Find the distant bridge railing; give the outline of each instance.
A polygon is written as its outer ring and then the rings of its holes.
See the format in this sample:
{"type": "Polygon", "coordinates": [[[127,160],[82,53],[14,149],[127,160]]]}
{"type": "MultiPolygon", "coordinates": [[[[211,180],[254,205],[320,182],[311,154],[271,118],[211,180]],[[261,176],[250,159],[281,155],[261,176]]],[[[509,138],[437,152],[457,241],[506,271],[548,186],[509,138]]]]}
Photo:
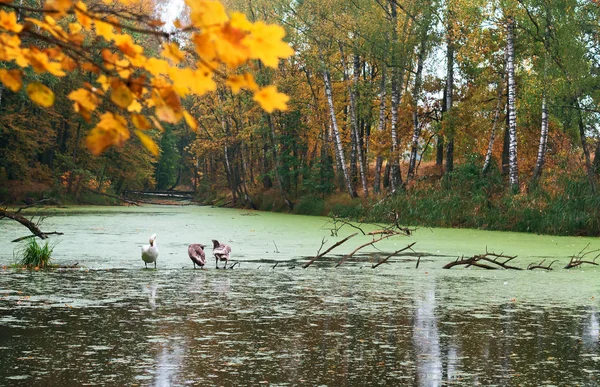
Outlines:
{"type": "Polygon", "coordinates": [[[123,196],[127,197],[136,196],[151,196],[165,198],[189,199],[193,199],[194,191],[142,191],[130,190],[126,190],[122,192],[123,196]]]}

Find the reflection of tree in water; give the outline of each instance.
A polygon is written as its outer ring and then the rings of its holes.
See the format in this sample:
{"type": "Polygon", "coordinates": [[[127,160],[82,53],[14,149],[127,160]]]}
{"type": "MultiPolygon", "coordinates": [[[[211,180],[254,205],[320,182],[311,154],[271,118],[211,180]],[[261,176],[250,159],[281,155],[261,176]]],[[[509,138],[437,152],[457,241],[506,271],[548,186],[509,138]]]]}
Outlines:
{"type": "Polygon", "coordinates": [[[148,295],[148,303],[151,309],[156,309],[156,305],[157,287],[158,287],[156,283],[151,283],[153,284],[147,284],[145,287],[145,291],[148,295]]]}
{"type": "Polygon", "coordinates": [[[590,308],[586,317],[582,322],[583,328],[582,338],[584,349],[588,351],[598,353],[599,349],[600,324],[598,318],[598,313],[596,308],[590,308]]]}
{"type": "Polygon", "coordinates": [[[414,294],[414,298],[415,305],[413,323],[413,347],[416,359],[417,375],[417,381],[419,386],[440,386],[442,378],[442,367],[440,345],[440,338],[438,330],[438,320],[435,311],[436,306],[435,293],[435,282],[431,281],[424,283],[417,283],[414,294]]]}
{"type": "Polygon", "coordinates": [[[158,354],[156,364],[156,372],[154,382],[154,386],[161,387],[165,386],[165,387],[174,385],[181,381],[179,372],[183,367],[185,352],[185,347],[179,343],[182,338],[171,337],[169,341],[162,344],[160,352],[158,354]]]}

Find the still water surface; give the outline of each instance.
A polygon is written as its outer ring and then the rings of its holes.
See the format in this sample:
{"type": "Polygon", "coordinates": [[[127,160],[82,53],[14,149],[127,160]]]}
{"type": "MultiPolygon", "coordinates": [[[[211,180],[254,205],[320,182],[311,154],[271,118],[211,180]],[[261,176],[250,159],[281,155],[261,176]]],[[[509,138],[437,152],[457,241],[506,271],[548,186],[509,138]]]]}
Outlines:
{"type": "MultiPolygon", "coordinates": [[[[0,270],[0,385],[199,385],[268,385],[313,386],[415,385],[424,386],[463,385],[600,385],[600,270],[590,266],[569,271],[561,268],[590,242],[590,249],[600,248],[594,238],[570,238],[468,230],[418,229],[412,236],[382,242],[361,256],[337,269],[333,268],[340,256],[331,255],[305,270],[299,266],[317,252],[324,236],[328,246],[356,230],[345,228],[332,238],[326,218],[308,217],[201,207],[145,207],[137,208],[82,207],[54,210],[42,225],[44,230],[66,232],[55,239],[54,263],[67,265],[78,263],[82,268],[39,272],[8,268],[0,270]],[[440,268],[457,256],[483,253],[485,249],[520,256],[513,263],[522,267],[542,259],[559,259],[554,271],[489,271],[456,267],[448,271],[440,268]],[[187,243],[208,243],[215,238],[232,245],[232,261],[241,263],[232,270],[215,270],[211,260],[205,270],[194,270],[187,254],[187,243]],[[144,268],[139,251],[151,233],[157,233],[160,253],[157,270],[144,268]],[[416,240],[415,252],[395,259],[373,270],[370,263],[384,253],[395,251],[416,240]],[[422,255],[419,267],[415,268],[418,255],[422,255]]],[[[21,225],[0,220],[0,266],[14,262],[12,240],[25,234],[21,225]]],[[[361,234],[333,251],[343,255],[371,239],[361,234]]]]}

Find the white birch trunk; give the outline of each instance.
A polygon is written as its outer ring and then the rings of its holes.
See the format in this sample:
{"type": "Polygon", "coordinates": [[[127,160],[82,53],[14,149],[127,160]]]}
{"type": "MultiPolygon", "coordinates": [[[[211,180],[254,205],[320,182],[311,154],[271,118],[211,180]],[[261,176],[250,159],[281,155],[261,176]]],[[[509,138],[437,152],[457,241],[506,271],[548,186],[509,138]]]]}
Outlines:
{"type": "Polygon", "coordinates": [[[484,174],[487,172],[491,164],[492,155],[493,147],[495,140],[497,125],[499,120],[502,98],[502,91],[504,87],[504,78],[502,75],[498,88],[497,102],[494,114],[493,122],[489,141],[484,163],[482,170],[484,174]]]}
{"type": "Polygon", "coordinates": [[[393,67],[392,71],[391,88],[391,134],[392,146],[390,184],[393,192],[400,188],[402,183],[399,161],[400,157],[399,152],[399,145],[397,129],[398,125],[398,111],[400,100],[400,92],[403,75],[400,70],[396,51],[399,42],[397,24],[398,26],[397,9],[397,4],[395,0],[389,0],[392,25],[392,44],[393,42],[392,63],[393,67]]]}
{"type": "Polygon", "coordinates": [[[358,81],[360,69],[360,60],[359,56],[355,54],[354,57],[353,76],[352,85],[350,89],[351,126],[355,140],[360,176],[364,197],[368,197],[368,189],[366,171],[363,155],[359,128],[357,116],[357,105],[358,81]]]}
{"type": "Polygon", "coordinates": [[[344,178],[344,182],[348,191],[349,195],[353,198],[357,196],[352,186],[346,165],[344,153],[334,108],[331,83],[330,78],[330,74],[323,59],[322,63],[323,67],[323,74],[326,96],[328,104],[331,121],[334,140],[335,142],[336,156],[344,178]]]}
{"type": "Polygon", "coordinates": [[[511,190],[518,192],[519,188],[518,166],[517,151],[517,134],[516,111],[516,89],[515,80],[514,57],[514,20],[511,16],[508,21],[507,32],[507,66],[508,88],[508,104],[509,136],[509,183],[511,190]]]}
{"type": "Polygon", "coordinates": [[[411,180],[414,176],[416,167],[416,160],[418,152],[418,146],[421,130],[418,114],[418,107],[420,99],[422,79],[422,72],[427,40],[427,27],[425,27],[422,35],[417,61],[417,67],[415,77],[413,92],[414,105],[413,118],[413,132],[411,144],[411,150],[407,175],[407,182],[411,180]]]}
{"type": "MultiPolygon", "coordinates": [[[[382,132],[385,128],[386,120],[386,112],[385,114],[386,106],[386,68],[385,64],[382,64],[381,77],[380,96],[379,119],[377,128],[378,132],[382,132]]],[[[377,156],[375,169],[374,184],[373,188],[376,193],[380,192],[381,188],[381,171],[383,162],[383,158],[379,153],[377,156]]]]}
{"type": "Polygon", "coordinates": [[[548,119],[549,121],[548,113],[546,97],[545,92],[542,98],[542,114],[541,131],[539,144],[538,148],[537,159],[532,178],[532,183],[535,184],[540,177],[542,172],[545,161],[545,157],[547,145],[548,127],[548,119]]]}
{"type": "Polygon", "coordinates": [[[547,105],[547,94],[546,83],[547,77],[548,55],[550,48],[550,20],[549,9],[546,7],[546,23],[544,39],[544,46],[545,52],[542,84],[542,106],[541,129],[537,158],[531,181],[531,185],[535,185],[541,176],[544,164],[547,145],[548,129],[548,121],[549,121],[547,105]]]}

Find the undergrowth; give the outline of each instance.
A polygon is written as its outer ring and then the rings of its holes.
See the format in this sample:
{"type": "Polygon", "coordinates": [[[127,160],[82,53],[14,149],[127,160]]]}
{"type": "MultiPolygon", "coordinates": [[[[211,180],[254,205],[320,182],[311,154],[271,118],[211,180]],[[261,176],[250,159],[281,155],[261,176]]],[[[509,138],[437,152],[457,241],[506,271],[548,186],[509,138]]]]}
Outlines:
{"type": "Polygon", "coordinates": [[[33,267],[44,268],[48,266],[50,261],[54,246],[50,246],[47,241],[42,245],[38,244],[35,238],[29,238],[19,250],[18,253],[21,257],[19,264],[21,265],[33,267]]]}

